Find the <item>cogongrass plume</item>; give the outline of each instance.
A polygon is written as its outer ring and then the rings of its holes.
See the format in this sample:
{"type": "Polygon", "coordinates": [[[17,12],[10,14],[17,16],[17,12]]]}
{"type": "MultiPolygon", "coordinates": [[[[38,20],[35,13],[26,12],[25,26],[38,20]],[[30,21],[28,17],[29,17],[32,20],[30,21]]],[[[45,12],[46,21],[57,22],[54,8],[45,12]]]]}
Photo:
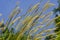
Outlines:
{"type": "MultiPolygon", "coordinates": [[[[54,21],[56,18],[53,19],[51,20],[49,17],[52,16],[52,12],[50,12],[42,16],[43,12],[45,12],[45,10],[46,10],[51,7],[50,7],[55,5],[49,2],[46,3],[40,12],[37,12],[38,10],[37,11],[35,9],[39,9],[40,7],[39,7],[40,3],[38,3],[29,9],[29,10],[27,10],[26,14],[23,14],[22,16],[19,17],[16,16],[20,13],[20,9],[18,8],[18,6],[16,7],[15,8],[10,15],[7,22],[6,23],[8,23],[6,24],[6,28],[3,33],[2,33],[3,35],[1,36],[1,40],[5,39],[4,40],[38,40],[39,39],[39,40],[42,40],[42,38],[45,38],[47,35],[44,36],[42,36],[43,33],[52,31],[52,30],[55,30],[55,28],[49,29],[48,30],[45,30],[45,28],[49,27],[54,21]],[[39,32],[38,34],[35,34],[35,33],[37,33],[38,30],[43,29],[41,32],[39,32]],[[9,30],[11,26],[12,27],[12,26],[15,27],[16,30],[14,30],[14,28],[11,28],[11,30],[9,30]],[[14,25],[18,21],[19,21],[18,24],[16,24],[16,27],[14,25]],[[42,22],[37,20],[38,20],[44,19],[42,20],[42,22]],[[16,32],[16,31],[19,31],[17,33],[14,33],[14,31],[16,32]],[[33,15],[30,15],[31,12],[33,15]],[[29,14],[28,16],[27,14],[29,14]],[[46,25],[44,25],[46,23],[46,25]],[[37,25],[38,23],[39,25],[37,25]],[[33,35],[34,33],[35,35],[33,35]],[[39,36],[37,37],[37,35],[39,36]],[[38,22],[36,23],[36,22],[38,22]],[[39,8],[38,8],[39,7],[39,8]],[[34,11],[35,11],[35,12],[34,11]],[[34,13],[33,12],[34,12],[34,13]],[[24,15],[24,16],[23,16],[24,15]],[[27,15],[27,16],[26,15],[27,15]],[[25,16],[26,16],[26,17],[25,16]],[[39,22],[40,22],[40,23],[39,22]],[[44,25],[44,26],[43,25],[44,25]],[[9,27],[9,28],[8,28],[9,27]]],[[[48,35],[51,35],[51,34],[48,34],[48,35]]],[[[54,34],[53,32],[52,34],[54,34]]]]}

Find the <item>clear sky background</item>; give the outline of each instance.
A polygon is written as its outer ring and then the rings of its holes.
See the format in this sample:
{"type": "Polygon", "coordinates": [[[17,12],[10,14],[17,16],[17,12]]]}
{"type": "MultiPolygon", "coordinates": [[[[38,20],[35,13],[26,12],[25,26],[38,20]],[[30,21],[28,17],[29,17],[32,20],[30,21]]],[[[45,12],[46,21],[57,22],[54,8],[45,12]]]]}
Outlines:
{"type": "MultiPolygon", "coordinates": [[[[28,9],[29,5],[33,5],[39,2],[41,0],[0,0],[0,14],[1,12],[2,16],[0,16],[0,22],[3,17],[6,21],[9,15],[16,5],[16,2],[19,1],[20,3],[19,4],[20,8],[22,11],[21,15],[22,14],[26,12],[25,11],[28,9]]],[[[50,2],[55,4],[56,5],[49,10],[51,10],[57,7],[58,6],[57,1],[58,0],[50,0],[50,2]]],[[[43,3],[49,0],[45,0],[41,3],[45,4],[43,3]]]]}

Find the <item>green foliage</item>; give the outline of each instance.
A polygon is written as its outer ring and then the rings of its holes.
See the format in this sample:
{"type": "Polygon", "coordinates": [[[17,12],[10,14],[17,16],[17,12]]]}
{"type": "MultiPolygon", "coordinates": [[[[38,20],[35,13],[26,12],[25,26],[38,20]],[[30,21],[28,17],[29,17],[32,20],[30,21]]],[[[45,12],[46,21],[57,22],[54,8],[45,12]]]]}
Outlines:
{"type": "Polygon", "coordinates": [[[60,40],[60,34],[58,34],[55,40],[60,40]]]}
{"type": "Polygon", "coordinates": [[[60,17],[59,17],[55,20],[56,24],[56,28],[57,27],[55,31],[56,34],[57,32],[56,36],[57,35],[55,40],[60,40],[60,17]]]}

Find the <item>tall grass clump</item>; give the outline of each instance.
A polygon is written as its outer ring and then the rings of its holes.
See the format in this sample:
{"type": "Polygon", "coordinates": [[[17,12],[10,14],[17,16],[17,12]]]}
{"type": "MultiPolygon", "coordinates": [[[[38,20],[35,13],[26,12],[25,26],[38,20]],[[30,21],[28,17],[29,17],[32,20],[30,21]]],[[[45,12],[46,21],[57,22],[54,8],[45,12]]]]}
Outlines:
{"type": "MultiPolygon", "coordinates": [[[[4,25],[5,26],[0,28],[0,29],[2,32],[0,34],[0,40],[41,40],[45,38],[47,36],[51,35],[51,34],[55,35],[55,33],[48,34],[50,33],[50,32],[56,29],[56,28],[45,29],[48,27],[52,24],[55,22],[53,21],[57,18],[51,19],[50,18],[53,14],[53,12],[52,11],[45,14],[44,13],[47,9],[53,6],[54,6],[54,4],[49,2],[49,1],[46,2],[44,6],[43,6],[41,10],[40,11],[41,6],[40,8],[41,5],[40,5],[42,1],[40,2],[35,4],[35,5],[28,9],[26,13],[20,16],[18,15],[22,13],[19,12],[21,12],[20,8],[17,6],[16,6],[9,16],[8,19],[4,25]],[[40,22],[40,20],[41,20],[41,21],[40,22]]],[[[2,24],[3,24],[3,23],[2,22],[2,24]]]]}

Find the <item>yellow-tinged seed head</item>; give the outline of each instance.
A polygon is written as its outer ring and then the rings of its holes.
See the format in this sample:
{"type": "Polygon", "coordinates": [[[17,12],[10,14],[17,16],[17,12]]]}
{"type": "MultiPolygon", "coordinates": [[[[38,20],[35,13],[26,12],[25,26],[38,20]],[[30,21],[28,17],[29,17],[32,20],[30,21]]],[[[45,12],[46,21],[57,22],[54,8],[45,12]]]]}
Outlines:
{"type": "Polygon", "coordinates": [[[49,2],[49,1],[44,5],[43,10],[44,11],[51,7],[55,5],[56,4],[50,3],[49,2]]]}

